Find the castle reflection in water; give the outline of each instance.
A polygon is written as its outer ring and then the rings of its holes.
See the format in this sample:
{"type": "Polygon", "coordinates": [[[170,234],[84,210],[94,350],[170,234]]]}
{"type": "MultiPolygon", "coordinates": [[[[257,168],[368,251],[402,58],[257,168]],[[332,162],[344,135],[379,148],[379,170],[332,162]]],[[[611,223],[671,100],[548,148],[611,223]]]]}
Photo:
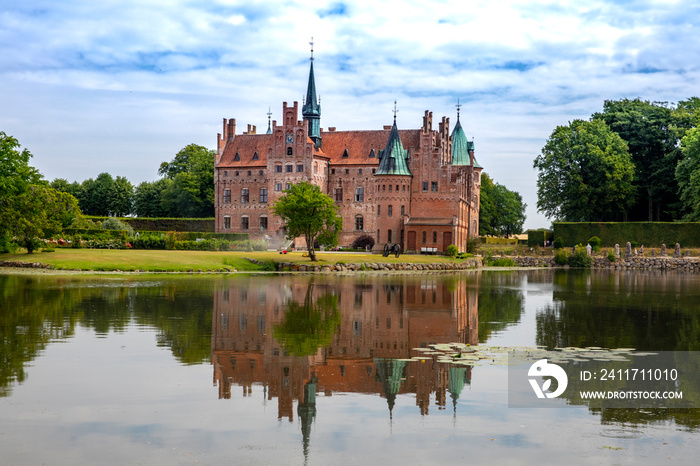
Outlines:
{"type": "Polygon", "coordinates": [[[451,405],[454,410],[463,387],[470,382],[471,368],[452,366],[429,359],[423,362],[404,361],[418,354],[413,348],[424,348],[433,343],[459,342],[478,345],[478,291],[476,275],[462,274],[449,277],[443,275],[403,276],[388,280],[384,277],[349,278],[286,276],[271,278],[251,277],[234,282],[215,292],[212,339],[212,364],[220,398],[232,398],[232,386],[238,386],[243,397],[251,395],[253,384],[264,386],[267,400],[277,399],[278,419],[294,420],[294,401],[302,424],[308,426],[315,415],[315,399],[318,392],[330,397],[336,391],[379,395],[386,398],[390,417],[397,394],[415,393],[417,407],[422,415],[428,415],[432,396],[439,410],[451,405]],[[301,350],[292,347],[290,341],[301,342],[308,356],[293,356],[301,350]],[[303,316],[301,322],[288,322],[291,314],[303,316]],[[298,330],[301,335],[283,334],[291,328],[298,330]],[[331,326],[324,341],[323,324],[331,326]],[[327,304],[323,310],[315,306],[322,302],[327,304]]]}

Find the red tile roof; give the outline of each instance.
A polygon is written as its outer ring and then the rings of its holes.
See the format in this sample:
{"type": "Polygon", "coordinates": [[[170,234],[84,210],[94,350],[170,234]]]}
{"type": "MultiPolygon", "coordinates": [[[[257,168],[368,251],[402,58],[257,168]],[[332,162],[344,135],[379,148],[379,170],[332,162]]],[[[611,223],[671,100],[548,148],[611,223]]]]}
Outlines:
{"type": "MultiPolygon", "coordinates": [[[[390,130],[375,130],[373,131],[344,131],[322,132],[322,149],[314,149],[314,157],[330,158],[332,165],[379,165],[379,151],[384,150],[389,136],[390,130]],[[368,157],[374,148],[374,157],[368,157]],[[347,158],[343,156],[347,148],[347,158]]],[[[227,143],[217,167],[267,167],[267,149],[273,145],[273,134],[242,134],[236,136],[227,143]],[[252,160],[256,150],[259,156],[259,160],[252,160]],[[235,160],[237,153],[240,160],[235,160]]],[[[399,134],[404,148],[413,153],[418,149],[420,138],[420,129],[414,130],[400,130],[399,134]]],[[[308,142],[312,141],[307,138],[308,142]]]]}

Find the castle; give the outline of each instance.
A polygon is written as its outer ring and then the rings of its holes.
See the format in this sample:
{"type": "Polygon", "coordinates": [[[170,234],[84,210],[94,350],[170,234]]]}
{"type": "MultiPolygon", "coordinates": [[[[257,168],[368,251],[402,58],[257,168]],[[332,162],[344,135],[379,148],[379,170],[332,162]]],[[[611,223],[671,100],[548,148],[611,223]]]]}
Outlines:
{"type": "MultiPolygon", "coordinates": [[[[299,105],[283,103],[281,123],[268,121],[267,134],[257,134],[255,126],[248,125],[246,132],[236,135],[236,119],[223,120],[223,133],[218,134],[215,167],[216,232],[248,233],[251,239],[265,239],[280,245],[285,237],[284,223],[271,213],[271,207],[292,184],[304,181],[317,185],[335,201],[344,222],[339,244],[345,247],[364,234],[374,237],[376,250],[398,243],[403,251],[444,251],[453,243],[461,251],[466,251],[468,238],[478,235],[481,166],[475,161],[473,141],[468,141],[459,119],[459,104],[456,125],[450,136],[448,118],[443,117],[434,131],[432,112],[425,111],[421,129],[398,130],[395,111],[393,125],[377,130],[337,131],[334,126],[323,130],[320,125],[321,105],[316,93],[312,51],[306,97],[301,109],[303,119],[299,120],[299,105]]],[[[303,238],[295,240],[298,247],[304,244],[303,238]]]]}

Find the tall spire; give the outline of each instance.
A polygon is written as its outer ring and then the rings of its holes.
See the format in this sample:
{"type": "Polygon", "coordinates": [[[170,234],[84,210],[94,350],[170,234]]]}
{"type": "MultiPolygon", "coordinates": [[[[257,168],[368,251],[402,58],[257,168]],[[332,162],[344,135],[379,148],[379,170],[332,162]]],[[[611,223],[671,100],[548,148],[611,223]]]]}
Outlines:
{"type": "Polygon", "coordinates": [[[378,167],[375,175],[401,175],[412,176],[408,164],[409,155],[407,150],[403,148],[396,122],[396,116],[397,110],[395,101],[394,110],[394,121],[385,149],[380,151],[380,158],[378,167]]]}
{"type": "MultiPolygon", "coordinates": [[[[468,166],[471,164],[470,155],[474,150],[474,145],[473,141],[468,141],[466,135],[460,122],[459,114],[461,106],[458,99],[457,108],[457,122],[452,134],[452,165],[457,166],[468,166]]],[[[482,168],[475,159],[474,160],[474,168],[482,168]]]]}
{"type": "Polygon", "coordinates": [[[272,115],[270,107],[269,107],[267,115],[268,117],[268,127],[266,135],[267,134],[272,134],[271,127],[271,115],[272,115]]]}
{"type": "Polygon", "coordinates": [[[317,98],[313,65],[314,58],[313,55],[313,47],[314,43],[312,36],[311,44],[310,69],[306,96],[302,110],[303,119],[308,122],[308,136],[314,141],[315,145],[319,147],[321,146],[320,126],[320,118],[321,114],[320,99],[317,98]]]}

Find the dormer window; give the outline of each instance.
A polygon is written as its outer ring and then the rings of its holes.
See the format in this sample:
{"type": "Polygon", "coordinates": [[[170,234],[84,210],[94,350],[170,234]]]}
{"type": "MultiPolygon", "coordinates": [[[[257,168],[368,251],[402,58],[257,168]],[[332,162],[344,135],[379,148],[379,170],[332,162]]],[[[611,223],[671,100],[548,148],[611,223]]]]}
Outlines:
{"type": "Polygon", "coordinates": [[[240,154],[237,152],[234,157],[234,161],[240,161],[240,154]]]}
{"type": "Polygon", "coordinates": [[[342,158],[349,158],[349,152],[347,148],[346,147],[343,153],[342,158]]]}
{"type": "Polygon", "coordinates": [[[374,149],[375,148],[371,149],[370,153],[369,154],[369,158],[376,158],[376,153],[374,149]]]}
{"type": "Polygon", "coordinates": [[[253,156],[253,159],[251,160],[259,160],[259,153],[256,151],[253,156]]]}

